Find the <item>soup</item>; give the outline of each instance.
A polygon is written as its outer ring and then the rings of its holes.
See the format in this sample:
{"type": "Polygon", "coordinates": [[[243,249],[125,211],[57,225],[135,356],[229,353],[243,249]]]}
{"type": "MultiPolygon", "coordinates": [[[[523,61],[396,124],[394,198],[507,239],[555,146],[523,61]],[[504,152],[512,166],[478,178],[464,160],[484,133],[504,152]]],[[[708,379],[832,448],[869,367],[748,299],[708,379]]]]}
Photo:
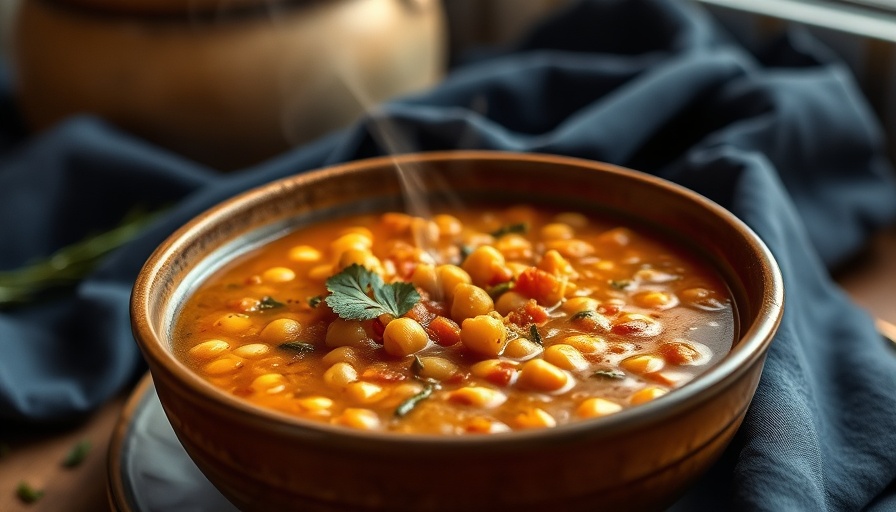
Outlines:
{"type": "Polygon", "coordinates": [[[439,213],[430,220],[395,212],[340,218],[302,228],[247,254],[214,273],[183,305],[173,332],[176,357],[215,386],[255,404],[294,416],[358,429],[427,434],[458,435],[553,427],[579,420],[609,415],[654,400],[694,378],[730,350],[735,334],[734,313],[729,291],[714,270],[692,255],[646,231],[607,219],[522,205],[499,209],[477,208],[439,213]]]}

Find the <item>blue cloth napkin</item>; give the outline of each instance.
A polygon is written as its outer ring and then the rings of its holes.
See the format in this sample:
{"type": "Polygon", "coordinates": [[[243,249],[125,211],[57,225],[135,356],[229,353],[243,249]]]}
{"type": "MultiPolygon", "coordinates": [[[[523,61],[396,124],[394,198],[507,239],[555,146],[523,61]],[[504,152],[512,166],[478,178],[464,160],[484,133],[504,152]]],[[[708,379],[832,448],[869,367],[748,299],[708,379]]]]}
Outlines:
{"type": "MultiPolygon", "coordinates": [[[[896,184],[884,154],[881,132],[847,69],[805,34],[791,33],[760,55],[748,53],[729,38],[705,14],[690,3],[655,0],[580,2],[544,23],[514,47],[458,67],[435,90],[386,105],[380,115],[388,117],[410,150],[475,148],[554,153],[600,160],[643,170],[688,186],[730,209],[762,236],[781,265],[786,287],[786,315],[770,351],[757,392],[741,429],[721,460],[672,509],[676,510],[882,510],[896,506],[896,353],[881,340],[867,314],[851,303],[829,278],[828,269],[856,251],[872,231],[896,219],[896,184]]],[[[168,210],[139,237],[108,257],[75,290],[42,298],[36,303],[0,311],[0,425],[58,423],[84,415],[121,390],[145,369],[130,333],[127,307],[132,280],[154,247],[190,217],[233,194],[274,179],[325,165],[385,153],[372,135],[371,119],[254,167],[224,174],[153,146],[93,117],[72,117],[44,134],[29,136],[17,116],[8,76],[0,77],[0,270],[13,269],[117,223],[134,204],[168,210]]]]}

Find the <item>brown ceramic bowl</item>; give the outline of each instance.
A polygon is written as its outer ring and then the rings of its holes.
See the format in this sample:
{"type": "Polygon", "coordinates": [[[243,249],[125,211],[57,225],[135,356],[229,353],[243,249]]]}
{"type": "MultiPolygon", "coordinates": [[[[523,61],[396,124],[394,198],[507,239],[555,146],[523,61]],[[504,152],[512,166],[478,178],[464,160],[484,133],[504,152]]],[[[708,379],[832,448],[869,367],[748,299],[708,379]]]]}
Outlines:
{"type": "Polygon", "coordinates": [[[227,497],[244,510],[435,511],[486,510],[640,510],[667,506],[717,458],[738,428],[757,386],[767,349],[782,316],[783,284],[777,265],[763,243],[733,215],[699,195],[654,177],[606,164],[554,156],[487,152],[445,152],[358,161],[280,180],[238,196],[206,212],[172,235],[149,259],[136,281],[131,306],[134,333],[148,362],[161,402],[177,435],[196,464],[227,497]],[[462,200],[491,199],[548,204],[620,215],[672,236],[714,265],[729,284],[736,306],[737,340],[733,349],[722,361],[688,384],[659,399],[610,416],[543,430],[479,436],[446,437],[359,432],[306,421],[260,408],[210,386],[172,356],[169,334],[180,304],[208,273],[241,252],[290,229],[340,214],[401,208],[399,183],[394,170],[395,163],[416,174],[438,197],[439,176],[450,176],[450,185],[462,200]]]}

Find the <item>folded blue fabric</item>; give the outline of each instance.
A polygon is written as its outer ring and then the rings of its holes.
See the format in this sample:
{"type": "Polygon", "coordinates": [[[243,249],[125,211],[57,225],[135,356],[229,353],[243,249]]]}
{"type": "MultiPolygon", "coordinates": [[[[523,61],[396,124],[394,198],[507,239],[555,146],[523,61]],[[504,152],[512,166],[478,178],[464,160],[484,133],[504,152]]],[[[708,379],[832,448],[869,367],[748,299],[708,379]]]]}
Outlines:
{"type": "MultiPolygon", "coordinates": [[[[762,55],[749,54],[726,36],[693,4],[656,0],[580,2],[544,23],[516,47],[458,67],[433,91],[387,105],[383,110],[409,150],[472,148],[554,153],[601,160],[650,172],[690,187],[728,208],[761,235],[781,265],[786,287],[786,314],[770,351],[756,395],[741,429],[721,460],[672,509],[676,510],[885,510],[896,502],[896,353],[881,340],[867,314],[852,304],[829,278],[827,269],[854,253],[872,231],[896,219],[896,182],[884,155],[880,131],[848,71],[806,35],[793,32],[762,55]]],[[[99,406],[145,370],[130,333],[127,305],[132,281],[154,247],[186,220],[219,201],[255,185],[320,166],[385,153],[370,133],[376,125],[373,118],[255,167],[225,175],[134,138],[94,117],[71,118],[42,135],[28,136],[17,116],[8,78],[0,75],[0,270],[16,268],[94,232],[114,226],[134,204],[168,210],[139,237],[110,256],[73,291],[0,312],[0,429],[13,423],[45,424],[73,419],[99,406]]]]}

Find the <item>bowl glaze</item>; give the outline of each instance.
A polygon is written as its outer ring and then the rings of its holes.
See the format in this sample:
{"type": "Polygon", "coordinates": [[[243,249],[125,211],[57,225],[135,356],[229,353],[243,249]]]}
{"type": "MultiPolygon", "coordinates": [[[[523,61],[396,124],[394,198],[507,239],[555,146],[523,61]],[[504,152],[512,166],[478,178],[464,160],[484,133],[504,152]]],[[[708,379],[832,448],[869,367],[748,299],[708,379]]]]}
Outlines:
{"type": "Polygon", "coordinates": [[[768,347],[783,313],[783,283],[777,264],[761,240],[731,213],[691,191],[649,175],[601,163],[547,155],[462,151],[418,154],[358,161],[283,179],[235,197],[198,216],[163,243],[148,260],[136,281],[131,304],[133,331],[150,369],[166,414],[190,457],[223,494],[244,510],[362,511],[557,510],[643,510],[667,506],[721,454],[740,424],[756,388],[768,347]],[[210,386],[172,356],[169,337],[178,307],[205,276],[240,253],[298,226],[343,214],[402,208],[400,184],[394,169],[396,164],[417,175],[437,200],[446,181],[459,199],[527,202],[620,216],[671,238],[714,265],[729,285],[736,306],[736,341],[731,353],[695,380],[657,400],[609,416],[544,430],[458,438],[361,432],[306,421],[262,409],[210,386]]]}

